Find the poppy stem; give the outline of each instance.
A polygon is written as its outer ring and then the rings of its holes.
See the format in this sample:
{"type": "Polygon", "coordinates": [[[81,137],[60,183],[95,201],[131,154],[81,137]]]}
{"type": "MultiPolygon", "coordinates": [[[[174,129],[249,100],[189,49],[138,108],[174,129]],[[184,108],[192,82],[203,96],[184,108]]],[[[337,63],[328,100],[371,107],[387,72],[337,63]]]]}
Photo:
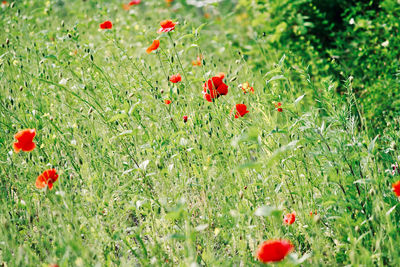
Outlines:
{"type": "Polygon", "coordinates": [[[168,34],[168,35],[172,43],[173,49],[178,60],[179,65],[182,71],[186,81],[188,84],[190,88],[191,86],[191,85],[186,75],[186,73],[181,62],[179,55],[177,52],[176,48],[175,47],[175,43],[169,31],[168,34]]]}

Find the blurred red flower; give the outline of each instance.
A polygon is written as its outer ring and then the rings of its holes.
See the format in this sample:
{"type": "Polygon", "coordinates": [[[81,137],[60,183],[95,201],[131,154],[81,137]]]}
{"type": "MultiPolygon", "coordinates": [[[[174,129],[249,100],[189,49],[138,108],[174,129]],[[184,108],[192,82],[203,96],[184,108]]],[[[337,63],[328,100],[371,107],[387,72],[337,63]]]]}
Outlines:
{"type": "Polygon", "coordinates": [[[392,188],[397,197],[400,197],[400,180],[392,184],[392,188]]]}
{"type": "Polygon", "coordinates": [[[165,20],[160,23],[161,28],[157,31],[158,33],[169,32],[175,29],[175,25],[178,23],[175,23],[170,20],[165,20]]]}
{"type": "Polygon", "coordinates": [[[140,4],[141,0],[131,0],[133,1],[129,2],[129,6],[131,6],[140,4]]]}
{"type": "Polygon", "coordinates": [[[233,109],[233,110],[236,109],[235,118],[243,117],[246,114],[250,112],[247,110],[247,106],[244,104],[236,104],[236,105],[233,109]]]}
{"type": "Polygon", "coordinates": [[[102,29],[112,29],[112,25],[113,26],[111,21],[106,21],[102,23],[101,22],[100,27],[102,29]]]}
{"type": "Polygon", "coordinates": [[[56,182],[59,176],[56,172],[56,170],[54,169],[49,169],[47,170],[46,170],[41,174],[37,177],[36,183],[36,187],[39,189],[41,189],[47,186],[51,191],[53,187],[53,183],[56,182]]]}
{"type": "Polygon", "coordinates": [[[173,83],[177,83],[181,81],[182,79],[180,74],[179,73],[175,75],[173,75],[170,77],[170,81],[173,83]]]}
{"type": "Polygon", "coordinates": [[[164,99],[164,103],[167,105],[169,105],[171,102],[171,100],[166,99],[165,101],[164,99]]]}
{"type": "Polygon", "coordinates": [[[282,106],[281,102],[279,102],[275,104],[275,108],[276,107],[278,112],[283,112],[283,109],[280,107],[282,106]]]}
{"type": "Polygon", "coordinates": [[[226,95],[228,92],[228,87],[223,81],[224,75],[225,74],[221,73],[218,75],[213,77],[206,82],[203,86],[203,93],[204,97],[208,102],[212,102],[212,99],[218,98],[222,95],[226,95]]]}
{"type": "Polygon", "coordinates": [[[36,134],[36,130],[34,129],[27,129],[21,131],[14,135],[14,138],[18,141],[13,144],[14,150],[17,153],[21,151],[28,152],[33,151],[36,146],[37,145],[33,142],[33,138],[34,138],[36,134]]]}
{"type": "Polygon", "coordinates": [[[314,214],[317,215],[317,211],[315,210],[313,214],[313,211],[310,211],[310,214],[309,212],[310,216],[313,216],[314,214]]]}
{"type": "Polygon", "coordinates": [[[257,255],[258,260],[264,263],[277,262],[283,260],[294,248],[294,247],[289,241],[283,240],[268,240],[270,241],[266,241],[262,244],[260,246],[258,250],[257,255]]]}
{"type": "Polygon", "coordinates": [[[202,56],[200,55],[196,57],[198,58],[197,59],[192,61],[192,65],[195,66],[201,66],[202,64],[202,56]]]}
{"type": "Polygon", "coordinates": [[[289,225],[293,224],[295,221],[296,217],[296,213],[294,212],[287,214],[284,216],[284,224],[289,225]]]}
{"type": "Polygon", "coordinates": [[[186,115],[184,116],[183,117],[183,121],[186,123],[188,119],[188,116],[186,115]]]}
{"type": "Polygon", "coordinates": [[[157,40],[154,40],[152,44],[147,48],[146,52],[149,54],[153,51],[157,50],[159,48],[160,42],[160,41],[156,39],[157,40]]]}

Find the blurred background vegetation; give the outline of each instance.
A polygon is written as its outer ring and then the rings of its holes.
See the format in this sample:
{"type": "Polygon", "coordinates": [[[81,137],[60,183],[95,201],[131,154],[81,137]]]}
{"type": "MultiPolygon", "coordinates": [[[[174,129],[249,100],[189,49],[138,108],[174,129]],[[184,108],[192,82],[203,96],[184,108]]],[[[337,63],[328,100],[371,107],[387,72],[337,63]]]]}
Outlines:
{"type": "Polygon", "coordinates": [[[251,51],[253,43],[258,43],[267,53],[271,50],[280,51],[281,55],[268,55],[279,58],[284,54],[295,54],[288,60],[297,61],[291,64],[307,65],[315,78],[321,81],[331,80],[336,82],[338,95],[345,95],[345,82],[349,76],[353,77],[353,91],[356,95],[360,110],[366,121],[365,126],[371,135],[381,132],[400,112],[399,102],[400,84],[400,73],[399,56],[400,41],[399,34],[400,2],[396,0],[335,0],[329,1],[307,0],[239,0],[236,6],[237,22],[242,26],[247,27],[248,39],[237,40],[236,45],[247,51],[247,55],[254,56],[251,61],[254,69],[259,69],[264,62],[262,57],[258,57],[258,51],[251,51]]]}

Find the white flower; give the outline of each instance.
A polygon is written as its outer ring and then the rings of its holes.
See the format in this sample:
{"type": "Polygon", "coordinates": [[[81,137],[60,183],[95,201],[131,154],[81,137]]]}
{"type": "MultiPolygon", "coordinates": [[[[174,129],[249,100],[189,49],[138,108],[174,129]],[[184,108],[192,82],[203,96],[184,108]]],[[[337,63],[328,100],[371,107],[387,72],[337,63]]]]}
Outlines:
{"type": "Polygon", "coordinates": [[[384,48],[385,47],[389,46],[389,40],[387,40],[381,44],[384,48]]]}

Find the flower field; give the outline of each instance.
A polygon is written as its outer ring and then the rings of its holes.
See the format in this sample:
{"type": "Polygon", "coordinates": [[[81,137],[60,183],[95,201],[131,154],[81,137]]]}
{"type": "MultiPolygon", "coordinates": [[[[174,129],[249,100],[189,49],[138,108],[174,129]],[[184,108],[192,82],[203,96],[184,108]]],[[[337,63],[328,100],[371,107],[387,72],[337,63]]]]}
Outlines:
{"type": "MultiPolygon", "coordinates": [[[[151,0],[117,1],[72,0],[32,1],[3,1],[0,5],[0,181],[0,266],[262,266],[266,264],[281,266],[400,266],[400,214],[399,123],[396,108],[381,112],[380,103],[370,96],[377,93],[376,85],[365,76],[359,77],[348,71],[346,57],[326,60],[324,55],[335,49],[328,46],[321,48],[300,36],[284,35],[289,30],[300,31],[300,25],[289,27],[289,18],[279,12],[268,14],[280,1],[151,0]],[[277,22],[273,33],[262,27],[277,22]]],[[[386,53],[382,58],[396,58],[399,22],[392,20],[390,42],[378,41],[374,56],[386,53]]],[[[387,61],[391,70],[381,75],[381,83],[393,89],[393,102],[399,87],[400,67],[397,60],[387,61]]],[[[376,7],[380,12],[392,2],[391,10],[400,10],[395,1],[385,0],[376,7]]],[[[298,1],[281,1],[283,8],[296,6],[298,1]]],[[[355,18],[351,25],[361,23],[357,16],[349,11],[355,18]]],[[[392,90],[382,88],[380,97],[392,90]]],[[[360,54],[360,62],[368,61],[360,54]]]]}

